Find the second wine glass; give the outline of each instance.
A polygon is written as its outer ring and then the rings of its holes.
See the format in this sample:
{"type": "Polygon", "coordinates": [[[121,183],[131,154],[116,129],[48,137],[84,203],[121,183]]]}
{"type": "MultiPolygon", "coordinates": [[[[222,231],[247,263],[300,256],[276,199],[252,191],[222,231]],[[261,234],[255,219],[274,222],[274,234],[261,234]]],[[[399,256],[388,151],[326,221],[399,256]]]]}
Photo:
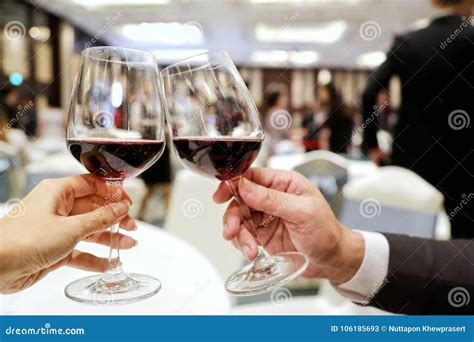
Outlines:
{"type": "MultiPolygon", "coordinates": [[[[238,203],[246,227],[258,241],[257,227],[253,221],[251,211],[239,196],[238,183],[244,172],[249,168],[256,158],[264,139],[264,133],[259,114],[248,90],[237,69],[225,51],[213,51],[191,57],[161,70],[168,123],[174,148],[184,166],[197,172],[226,182],[238,203]]],[[[226,288],[231,294],[243,296],[260,294],[282,286],[302,274],[308,265],[307,257],[299,252],[283,253],[273,256],[267,253],[263,246],[259,244],[257,258],[253,261],[231,275],[226,282],[226,288]]]]}

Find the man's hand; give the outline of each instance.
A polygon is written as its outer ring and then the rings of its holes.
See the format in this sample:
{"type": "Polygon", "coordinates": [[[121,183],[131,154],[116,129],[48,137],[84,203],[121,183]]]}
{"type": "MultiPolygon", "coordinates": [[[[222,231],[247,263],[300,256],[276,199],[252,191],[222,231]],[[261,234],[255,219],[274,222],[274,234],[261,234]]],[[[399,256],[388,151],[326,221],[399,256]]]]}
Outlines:
{"type": "MultiPolygon", "coordinates": [[[[303,176],[295,172],[258,168],[248,170],[239,183],[239,192],[242,199],[252,211],[252,219],[257,227],[257,240],[272,254],[283,252],[298,251],[308,255],[311,264],[303,276],[311,278],[326,278],[335,284],[343,283],[352,278],[361,265],[364,255],[364,242],[361,234],[347,229],[337,220],[323,196],[313,184],[303,176]]],[[[254,259],[257,254],[257,242],[250,232],[245,227],[236,201],[232,200],[224,215],[224,238],[233,241],[243,252],[248,259],[254,259]]],[[[232,198],[231,192],[223,181],[214,195],[214,201],[221,204],[232,198]]]]}

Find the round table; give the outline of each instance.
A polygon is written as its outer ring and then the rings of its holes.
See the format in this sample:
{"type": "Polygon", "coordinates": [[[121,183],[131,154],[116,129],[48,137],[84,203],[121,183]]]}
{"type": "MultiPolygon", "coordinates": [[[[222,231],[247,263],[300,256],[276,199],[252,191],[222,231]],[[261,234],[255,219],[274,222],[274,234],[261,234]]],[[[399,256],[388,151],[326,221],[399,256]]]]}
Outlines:
{"type": "MultiPolygon", "coordinates": [[[[44,279],[30,288],[16,294],[0,296],[0,314],[7,315],[165,315],[183,314],[216,315],[229,314],[231,307],[230,299],[224,288],[224,283],[208,259],[192,246],[160,228],[138,221],[138,230],[130,234],[139,241],[139,245],[131,250],[121,252],[122,260],[125,271],[144,273],[158,278],[162,283],[162,288],[159,293],[149,299],[127,305],[111,306],[91,306],[74,302],[66,298],[64,294],[64,287],[70,282],[91,273],[66,267],[51,273],[44,279]]],[[[76,248],[102,256],[108,255],[107,247],[81,242],[76,248]]]]}

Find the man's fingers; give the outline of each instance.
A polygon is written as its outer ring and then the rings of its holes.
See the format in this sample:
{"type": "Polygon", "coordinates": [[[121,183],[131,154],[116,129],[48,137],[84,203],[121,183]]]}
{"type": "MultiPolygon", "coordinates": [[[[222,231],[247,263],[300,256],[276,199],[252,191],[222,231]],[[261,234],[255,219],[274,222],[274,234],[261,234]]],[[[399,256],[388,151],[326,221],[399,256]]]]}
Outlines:
{"type": "Polygon", "coordinates": [[[270,215],[281,217],[287,220],[295,222],[304,219],[305,210],[308,206],[307,199],[304,197],[290,194],[264,187],[246,179],[242,178],[239,183],[239,191],[240,195],[247,205],[252,208],[270,215]]]}
{"type": "Polygon", "coordinates": [[[108,258],[100,258],[94,255],[76,250],[75,250],[64,260],[64,265],[83,270],[87,271],[100,272],[105,272],[108,266],[108,258]]]}
{"type": "Polygon", "coordinates": [[[121,249],[130,249],[136,246],[138,242],[134,239],[128,236],[118,233],[118,236],[112,239],[111,238],[111,232],[105,231],[106,232],[101,232],[89,235],[83,240],[89,242],[121,249]],[[113,246],[111,246],[111,241],[113,241],[113,246]]]}
{"type": "Polygon", "coordinates": [[[252,260],[257,256],[257,243],[255,239],[249,231],[242,224],[239,235],[237,239],[237,242],[242,252],[247,259],[252,260]]]}
{"type": "Polygon", "coordinates": [[[213,201],[219,204],[227,202],[229,199],[233,197],[233,196],[228,186],[225,182],[221,182],[218,188],[213,195],[213,201]]]}
{"type": "Polygon", "coordinates": [[[131,204],[127,200],[123,200],[99,208],[91,212],[66,218],[67,220],[72,221],[75,226],[79,228],[76,236],[78,236],[80,241],[91,234],[104,230],[123,219],[128,213],[131,204]]]}
{"type": "Polygon", "coordinates": [[[225,213],[223,218],[224,226],[223,237],[227,240],[231,240],[235,238],[239,234],[240,228],[240,212],[238,204],[234,199],[229,205],[225,213]]]}

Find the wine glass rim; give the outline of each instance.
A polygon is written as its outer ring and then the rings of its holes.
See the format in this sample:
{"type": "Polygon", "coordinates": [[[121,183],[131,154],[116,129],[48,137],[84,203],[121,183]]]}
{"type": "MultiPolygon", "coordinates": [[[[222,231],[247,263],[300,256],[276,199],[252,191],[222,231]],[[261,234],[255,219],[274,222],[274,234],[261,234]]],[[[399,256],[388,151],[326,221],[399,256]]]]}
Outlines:
{"type": "MultiPolygon", "coordinates": [[[[218,50],[211,50],[204,52],[203,52],[187,57],[176,62],[171,64],[164,68],[160,70],[160,74],[163,75],[170,69],[197,57],[205,55],[223,55],[229,58],[231,58],[230,57],[227,52],[228,51],[216,49],[218,50]]],[[[190,68],[189,71],[194,71],[208,66],[208,64],[204,64],[206,65],[200,65],[194,68],[190,68]]],[[[177,73],[167,74],[170,75],[174,75],[179,73],[181,72],[175,72],[177,73]]]]}
{"type": "Polygon", "coordinates": [[[134,64],[152,64],[157,65],[157,60],[155,55],[149,51],[137,49],[118,46],[95,46],[86,48],[81,51],[81,55],[87,56],[89,58],[99,61],[103,61],[112,63],[123,64],[133,63],[134,64]],[[90,52],[96,50],[119,50],[142,54],[147,55],[151,57],[151,61],[136,61],[132,62],[122,61],[116,61],[98,57],[90,54],[90,52]]]}

